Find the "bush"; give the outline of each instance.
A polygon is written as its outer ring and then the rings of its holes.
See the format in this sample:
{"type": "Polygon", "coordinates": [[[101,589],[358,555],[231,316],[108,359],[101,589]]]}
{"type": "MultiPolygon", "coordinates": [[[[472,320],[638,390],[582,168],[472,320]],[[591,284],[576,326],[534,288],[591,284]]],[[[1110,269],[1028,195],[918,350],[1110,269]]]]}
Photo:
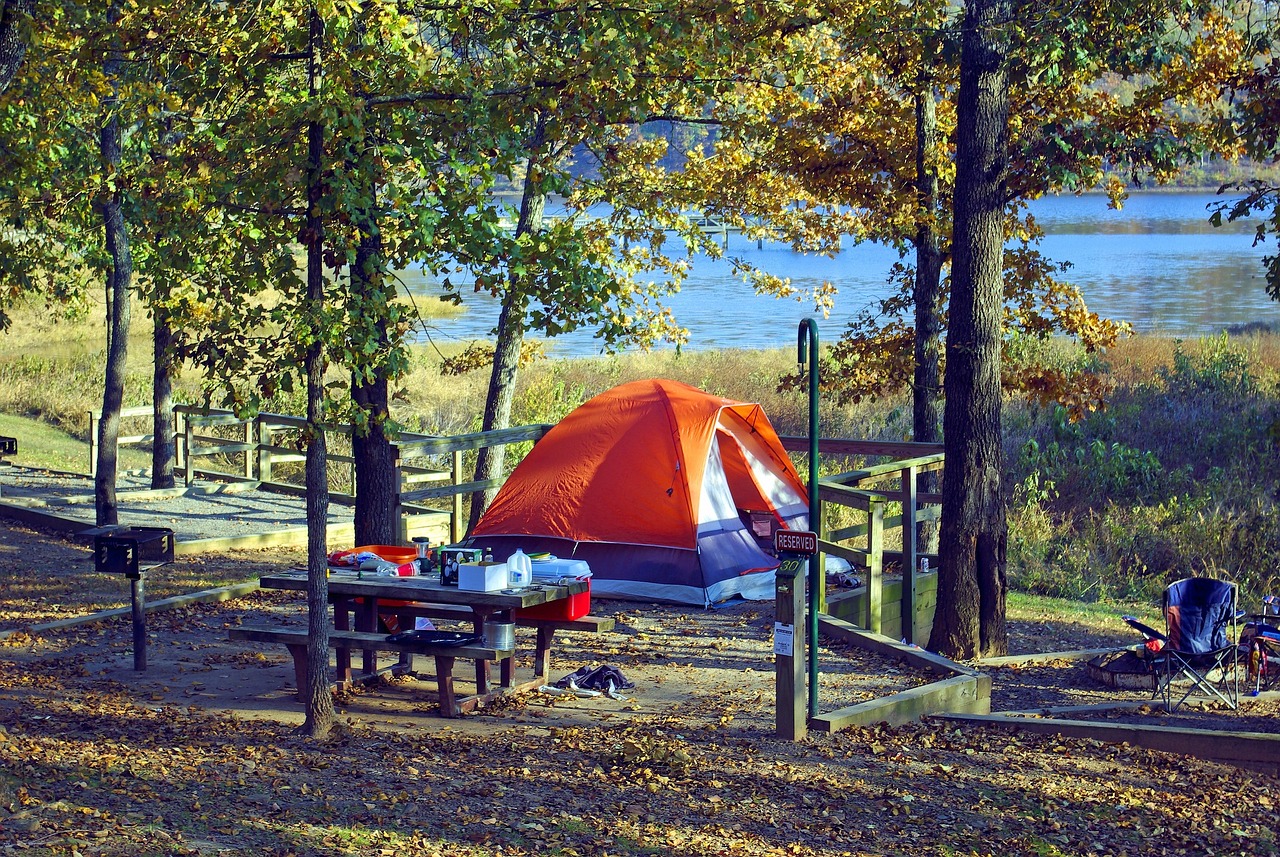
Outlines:
{"type": "MultiPolygon", "coordinates": [[[[1275,369],[1259,360],[1258,339],[1242,341],[1223,335],[1189,346],[1177,340],[1157,365],[1127,366],[1107,411],[1072,424],[1061,409],[1010,404],[1005,423],[1010,496],[1009,585],[1027,592],[1079,599],[1157,600],[1165,584],[1189,575],[1221,576],[1240,582],[1245,603],[1276,587],[1270,580],[1280,544],[1277,407],[1275,388],[1264,381],[1275,369]]],[[[1143,342],[1138,352],[1148,359],[1160,353],[1143,342]]]]}

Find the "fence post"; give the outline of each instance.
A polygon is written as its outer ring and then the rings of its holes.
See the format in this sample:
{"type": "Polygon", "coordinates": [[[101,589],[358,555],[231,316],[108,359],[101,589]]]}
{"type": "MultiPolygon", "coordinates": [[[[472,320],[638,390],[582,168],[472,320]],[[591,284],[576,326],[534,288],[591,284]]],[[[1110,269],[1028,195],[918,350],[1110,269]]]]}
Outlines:
{"type": "MultiPolygon", "coordinates": [[[[456,544],[460,542],[465,534],[462,522],[463,512],[463,500],[461,494],[455,493],[452,498],[451,542],[456,544]]],[[[452,479],[454,488],[463,482],[463,459],[461,450],[455,450],[452,454],[452,479]]]]}
{"type": "Polygon", "coordinates": [[[905,468],[901,471],[902,505],[902,533],[903,555],[901,612],[902,616],[903,638],[908,643],[914,643],[915,607],[917,600],[918,545],[917,540],[917,468],[913,465],[905,468]]]}
{"type": "Polygon", "coordinates": [[[872,498],[868,506],[867,553],[868,557],[866,593],[867,601],[867,617],[865,627],[870,631],[877,634],[881,633],[882,625],[882,583],[884,539],[883,535],[885,502],[880,499],[872,498]]]}
{"type": "Polygon", "coordinates": [[[348,472],[348,476],[351,496],[354,498],[357,493],[357,484],[356,463],[354,451],[354,441],[355,431],[352,425],[348,424],[346,429],[343,433],[347,438],[347,449],[349,453],[348,472]]]}
{"type": "Polygon", "coordinates": [[[269,482],[271,478],[271,457],[267,449],[271,441],[271,429],[260,413],[254,417],[256,440],[257,478],[260,485],[269,482]]]}
{"type": "Polygon", "coordinates": [[[190,487],[194,481],[194,473],[195,467],[192,460],[193,432],[192,421],[188,418],[184,423],[183,439],[185,452],[184,457],[187,465],[184,471],[184,483],[185,487],[190,487]]]}
{"type": "MultiPolygon", "coordinates": [[[[252,480],[254,473],[254,451],[246,448],[243,454],[243,475],[248,480],[252,480]]],[[[246,445],[255,443],[256,433],[256,418],[245,421],[243,425],[243,441],[246,445]]]]}
{"type": "Polygon", "coordinates": [[[175,468],[184,472],[187,467],[184,444],[184,435],[187,418],[186,412],[181,409],[182,405],[174,406],[174,434],[172,441],[174,446],[175,468]]]}
{"type": "Polygon", "coordinates": [[[403,480],[401,456],[401,451],[398,444],[391,444],[391,451],[393,466],[392,484],[394,493],[392,503],[395,520],[399,522],[399,532],[401,543],[408,543],[410,539],[409,528],[401,498],[403,490],[403,480]]]}
{"type": "Polygon", "coordinates": [[[98,420],[95,411],[91,409],[88,412],[89,423],[88,428],[89,452],[88,474],[91,476],[96,476],[97,445],[98,447],[98,428],[97,424],[98,420]]]}

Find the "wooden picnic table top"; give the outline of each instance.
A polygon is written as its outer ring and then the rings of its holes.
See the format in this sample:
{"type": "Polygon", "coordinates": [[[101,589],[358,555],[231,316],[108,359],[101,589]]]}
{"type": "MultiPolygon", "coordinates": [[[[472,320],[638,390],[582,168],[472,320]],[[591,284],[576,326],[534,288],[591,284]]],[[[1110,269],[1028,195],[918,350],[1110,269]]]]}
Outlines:
{"type": "MultiPolygon", "coordinates": [[[[348,598],[364,598],[465,605],[479,612],[496,612],[531,607],[587,592],[589,581],[571,581],[562,585],[545,583],[514,590],[510,589],[487,591],[468,590],[441,584],[437,576],[388,576],[344,570],[331,572],[327,582],[330,595],[348,598]]],[[[307,573],[299,571],[262,575],[259,586],[266,589],[305,591],[307,587],[307,573]]]]}

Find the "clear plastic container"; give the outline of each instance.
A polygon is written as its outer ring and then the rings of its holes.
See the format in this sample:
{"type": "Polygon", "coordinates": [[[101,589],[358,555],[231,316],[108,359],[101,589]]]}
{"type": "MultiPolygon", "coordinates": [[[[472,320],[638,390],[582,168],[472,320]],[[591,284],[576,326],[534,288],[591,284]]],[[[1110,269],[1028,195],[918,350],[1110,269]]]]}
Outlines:
{"type": "Polygon", "coordinates": [[[507,560],[508,572],[508,580],[510,588],[523,588],[532,584],[532,563],[530,558],[518,547],[507,560]]]}

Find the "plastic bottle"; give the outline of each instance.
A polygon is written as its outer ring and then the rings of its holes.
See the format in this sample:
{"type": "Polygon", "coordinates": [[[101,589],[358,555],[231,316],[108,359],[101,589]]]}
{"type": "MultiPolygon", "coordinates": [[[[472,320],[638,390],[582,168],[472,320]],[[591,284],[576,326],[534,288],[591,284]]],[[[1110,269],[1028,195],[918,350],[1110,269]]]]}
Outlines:
{"type": "Polygon", "coordinates": [[[508,580],[510,588],[523,588],[530,585],[532,580],[532,564],[530,559],[525,555],[521,549],[517,548],[507,561],[508,569],[508,580]]]}

